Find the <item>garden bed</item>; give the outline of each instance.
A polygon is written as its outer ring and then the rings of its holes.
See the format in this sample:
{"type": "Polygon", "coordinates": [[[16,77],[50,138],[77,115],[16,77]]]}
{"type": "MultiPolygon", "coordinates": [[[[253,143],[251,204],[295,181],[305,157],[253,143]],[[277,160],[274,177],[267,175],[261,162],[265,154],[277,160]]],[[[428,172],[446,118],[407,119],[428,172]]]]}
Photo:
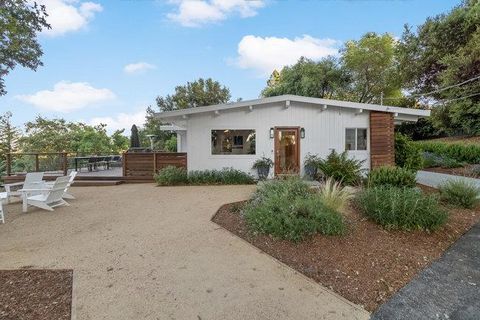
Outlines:
{"type": "Polygon", "coordinates": [[[72,297],[72,280],[73,274],[72,270],[23,270],[0,270],[0,319],[11,320],[18,319],[27,320],[31,319],[38,320],[63,320],[71,319],[72,297]]]}
{"type": "MultiPolygon", "coordinates": [[[[435,232],[431,233],[420,231],[411,232],[399,231],[387,231],[376,224],[366,219],[355,207],[351,205],[345,216],[348,230],[345,236],[331,236],[315,235],[299,243],[276,239],[263,235],[254,235],[249,232],[240,211],[245,202],[222,205],[212,220],[221,226],[267,253],[353,302],[364,306],[366,310],[373,311],[413,278],[417,272],[436,259],[454,242],[475,224],[480,221],[480,210],[448,209],[450,216],[446,225],[435,232]]],[[[426,192],[437,192],[433,189],[424,188],[426,192]]]]}
{"type": "Polygon", "coordinates": [[[445,168],[439,167],[425,168],[421,170],[432,172],[447,174],[459,176],[471,177],[478,178],[473,176],[472,175],[472,167],[475,165],[467,165],[463,167],[453,168],[445,168]]]}

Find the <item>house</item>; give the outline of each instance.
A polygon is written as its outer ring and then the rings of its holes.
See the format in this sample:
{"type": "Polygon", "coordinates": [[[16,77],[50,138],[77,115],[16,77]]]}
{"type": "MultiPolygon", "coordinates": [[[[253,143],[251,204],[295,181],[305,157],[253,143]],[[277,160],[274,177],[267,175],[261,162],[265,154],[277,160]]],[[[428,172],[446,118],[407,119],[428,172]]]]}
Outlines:
{"type": "Polygon", "coordinates": [[[303,173],[303,160],[307,154],[317,154],[323,158],[333,150],[340,152],[347,150],[350,156],[365,161],[364,165],[367,169],[385,165],[394,164],[394,125],[406,121],[416,121],[420,118],[430,116],[430,110],[424,110],[332,100],[291,95],[283,95],[260,99],[157,113],[156,117],[168,125],[163,125],[161,130],[170,130],[177,133],[178,152],[186,152],[188,156],[187,164],[188,170],[220,169],[226,167],[232,167],[253,174],[252,165],[255,160],[264,156],[273,160],[275,164],[270,174],[303,173]]]}

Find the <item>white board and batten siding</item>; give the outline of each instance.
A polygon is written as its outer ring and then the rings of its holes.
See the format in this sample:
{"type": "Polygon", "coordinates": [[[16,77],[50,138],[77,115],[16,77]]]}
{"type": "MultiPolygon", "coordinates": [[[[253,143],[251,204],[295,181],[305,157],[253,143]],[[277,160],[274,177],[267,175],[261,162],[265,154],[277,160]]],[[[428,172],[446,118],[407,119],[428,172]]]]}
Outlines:
{"type": "MultiPolygon", "coordinates": [[[[251,167],[255,160],[263,156],[274,159],[274,139],[270,139],[270,127],[303,127],[305,131],[305,138],[300,139],[300,159],[301,169],[303,175],[303,161],[307,153],[316,154],[324,158],[334,149],[338,152],[343,152],[345,148],[345,128],[369,128],[369,111],[360,112],[354,109],[348,109],[330,106],[325,111],[317,105],[313,105],[291,101],[291,105],[287,108],[284,103],[275,103],[258,106],[254,106],[252,111],[248,108],[238,108],[221,111],[217,114],[212,112],[193,114],[186,119],[177,122],[188,130],[179,133],[178,150],[188,153],[188,170],[220,169],[226,167],[232,167],[255,175],[251,167]],[[256,155],[212,155],[211,146],[211,130],[255,129],[256,135],[256,155]]],[[[361,160],[365,160],[364,167],[369,169],[370,134],[367,130],[367,151],[349,151],[350,156],[361,160]]]]}

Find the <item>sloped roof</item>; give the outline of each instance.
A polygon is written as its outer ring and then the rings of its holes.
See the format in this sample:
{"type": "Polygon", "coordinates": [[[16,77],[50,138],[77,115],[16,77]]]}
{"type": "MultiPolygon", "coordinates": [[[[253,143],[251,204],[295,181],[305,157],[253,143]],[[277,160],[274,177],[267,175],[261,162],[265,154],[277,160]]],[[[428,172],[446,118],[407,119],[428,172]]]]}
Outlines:
{"type": "Polygon", "coordinates": [[[293,101],[295,102],[318,105],[319,107],[337,107],[351,109],[387,112],[399,115],[422,117],[426,117],[430,116],[430,110],[403,108],[398,107],[374,104],[370,104],[353,102],[318,98],[307,97],[294,95],[282,95],[280,96],[270,97],[224,104],[215,105],[178,110],[156,113],[155,116],[161,119],[168,119],[202,113],[219,111],[240,108],[254,108],[257,106],[274,103],[285,102],[286,105],[293,101]]]}

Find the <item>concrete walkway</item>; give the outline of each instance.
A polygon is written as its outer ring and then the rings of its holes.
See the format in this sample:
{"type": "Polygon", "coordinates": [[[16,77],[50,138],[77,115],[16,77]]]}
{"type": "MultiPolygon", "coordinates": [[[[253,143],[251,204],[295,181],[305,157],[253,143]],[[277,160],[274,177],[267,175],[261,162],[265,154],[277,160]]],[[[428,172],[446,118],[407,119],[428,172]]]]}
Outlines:
{"type": "Polygon", "coordinates": [[[434,262],[403,288],[391,299],[380,307],[372,317],[372,320],[408,320],[412,319],[427,320],[449,319],[454,320],[475,320],[480,319],[480,224],[478,224],[459,240],[438,260],[434,262]]]}
{"type": "Polygon", "coordinates": [[[367,312],[282,264],[210,221],[211,217],[222,204],[247,198],[253,190],[254,186],[172,187],[156,187],[151,184],[129,184],[112,187],[93,187],[73,188],[72,192],[79,200],[72,200],[70,207],[57,208],[54,213],[32,209],[26,214],[21,214],[20,204],[7,205],[6,224],[0,226],[0,269],[27,267],[42,268],[74,268],[76,305],[76,320],[121,319],[190,319],[194,320],[229,319],[369,319],[367,312]]]}
{"type": "Polygon", "coordinates": [[[417,171],[417,182],[424,185],[436,188],[440,185],[446,181],[453,179],[460,179],[472,182],[473,183],[480,187],[480,179],[458,176],[440,173],[425,171],[417,171]]]}

